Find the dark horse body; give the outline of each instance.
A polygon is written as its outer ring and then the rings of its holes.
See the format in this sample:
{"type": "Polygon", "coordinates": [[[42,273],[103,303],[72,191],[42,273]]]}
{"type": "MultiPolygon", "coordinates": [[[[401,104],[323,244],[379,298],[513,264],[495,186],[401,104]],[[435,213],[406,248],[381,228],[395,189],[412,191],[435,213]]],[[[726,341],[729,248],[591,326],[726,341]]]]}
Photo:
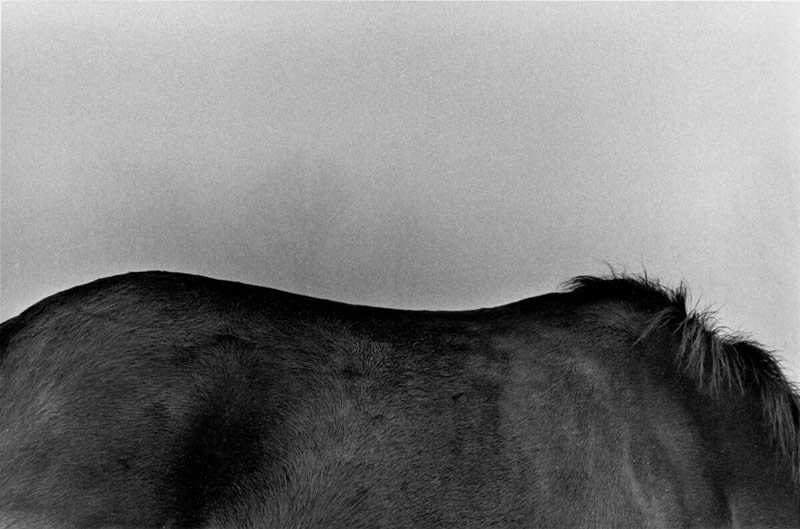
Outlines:
{"type": "Polygon", "coordinates": [[[649,527],[800,527],[798,399],[770,355],[753,343],[717,333],[702,314],[686,313],[683,291],[671,292],[643,278],[576,278],[567,290],[495,308],[460,312],[408,311],[347,305],[241,284],[182,274],[147,272],[107,278],[54,295],[0,326],[0,528],[120,528],[195,527],[255,529],[649,527]]]}

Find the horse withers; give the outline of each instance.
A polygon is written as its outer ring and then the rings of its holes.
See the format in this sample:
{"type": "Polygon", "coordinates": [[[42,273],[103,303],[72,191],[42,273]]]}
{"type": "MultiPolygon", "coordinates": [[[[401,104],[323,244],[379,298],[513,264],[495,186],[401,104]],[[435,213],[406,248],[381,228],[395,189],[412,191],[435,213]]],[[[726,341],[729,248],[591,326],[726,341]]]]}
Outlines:
{"type": "Polygon", "coordinates": [[[177,273],[145,272],[105,278],[49,297],[0,326],[0,528],[153,528],[279,529],[651,527],[712,528],[800,528],[800,451],[799,400],[770,353],[754,343],[716,330],[709,316],[687,310],[684,288],[669,290],[644,277],[576,277],[564,291],[493,308],[467,311],[412,311],[349,305],[248,285],[177,273]]]}

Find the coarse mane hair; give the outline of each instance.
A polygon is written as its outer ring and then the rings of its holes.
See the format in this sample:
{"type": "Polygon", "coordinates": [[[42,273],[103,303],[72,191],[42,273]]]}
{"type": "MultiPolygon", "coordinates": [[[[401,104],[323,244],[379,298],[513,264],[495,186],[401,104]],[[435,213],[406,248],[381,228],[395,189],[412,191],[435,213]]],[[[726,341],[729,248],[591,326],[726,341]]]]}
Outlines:
{"type": "Polygon", "coordinates": [[[607,276],[578,276],[564,284],[567,290],[585,299],[600,300],[624,300],[645,307],[649,315],[644,331],[639,327],[635,342],[643,341],[657,330],[666,330],[677,336],[680,344],[675,360],[677,367],[698,383],[699,388],[715,398],[719,398],[730,392],[750,395],[760,403],[765,427],[781,461],[789,464],[796,483],[800,483],[800,395],[796,386],[786,379],[774,354],[758,343],[739,333],[733,332],[717,323],[713,312],[687,307],[688,289],[684,282],[672,290],[646,275],[619,274],[613,271],[607,276]]]}

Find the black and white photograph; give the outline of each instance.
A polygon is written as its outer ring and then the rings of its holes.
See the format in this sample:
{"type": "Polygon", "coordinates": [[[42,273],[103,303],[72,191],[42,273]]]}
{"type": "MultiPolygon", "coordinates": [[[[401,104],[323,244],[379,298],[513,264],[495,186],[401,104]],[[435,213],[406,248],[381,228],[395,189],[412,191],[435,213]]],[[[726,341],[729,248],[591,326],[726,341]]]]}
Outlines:
{"type": "Polygon", "coordinates": [[[0,529],[169,529],[800,528],[800,3],[588,2],[2,2],[0,39],[0,529]]]}

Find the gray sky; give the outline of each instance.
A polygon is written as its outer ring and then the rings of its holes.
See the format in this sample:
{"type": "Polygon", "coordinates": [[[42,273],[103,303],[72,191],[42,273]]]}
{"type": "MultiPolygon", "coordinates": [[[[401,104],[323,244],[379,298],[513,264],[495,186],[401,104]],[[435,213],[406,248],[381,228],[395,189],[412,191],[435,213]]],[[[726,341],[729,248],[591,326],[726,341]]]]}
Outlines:
{"type": "Polygon", "coordinates": [[[800,4],[247,4],[183,3],[2,3],[2,176],[0,192],[0,319],[8,318],[48,294],[101,276],[137,269],[165,269],[205,274],[351,302],[420,308],[468,308],[501,303],[550,291],[574,274],[606,272],[604,262],[657,276],[671,284],[686,279],[701,307],[712,305],[725,325],[746,331],[781,353],[800,380],[800,4]]]}

